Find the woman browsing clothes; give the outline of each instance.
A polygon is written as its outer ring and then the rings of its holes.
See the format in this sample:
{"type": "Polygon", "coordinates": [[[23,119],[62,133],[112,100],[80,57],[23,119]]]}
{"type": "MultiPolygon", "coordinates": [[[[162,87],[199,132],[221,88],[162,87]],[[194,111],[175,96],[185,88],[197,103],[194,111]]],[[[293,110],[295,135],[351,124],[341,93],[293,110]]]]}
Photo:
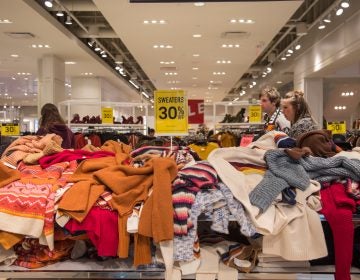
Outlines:
{"type": "Polygon", "coordinates": [[[311,115],[309,107],[304,97],[304,93],[300,91],[289,91],[281,101],[282,111],[286,118],[286,119],[290,121],[291,125],[290,131],[288,133],[289,136],[293,138],[298,138],[302,134],[314,130],[318,130],[319,128],[315,121],[311,115]]]}
{"type": "Polygon", "coordinates": [[[74,135],[72,131],[67,127],[56,106],[52,103],[48,103],[43,106],[41,110],[40,127],[36,133],[38,135],[45,135],[50,133],[54,133],[62,137],[63,141],[61,145],[64,149],[74,148],[74,135]]]}

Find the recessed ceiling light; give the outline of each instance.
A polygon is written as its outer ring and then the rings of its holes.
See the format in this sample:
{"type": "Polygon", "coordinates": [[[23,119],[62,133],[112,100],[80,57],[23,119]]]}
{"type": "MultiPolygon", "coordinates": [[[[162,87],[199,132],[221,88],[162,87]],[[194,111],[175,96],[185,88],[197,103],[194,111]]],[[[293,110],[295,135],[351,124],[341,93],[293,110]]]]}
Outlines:
{"type": "Polygon", "coordinates": [[[237,23],[246,24],[254,24],[255,22],[254,20],[250,19],[231,19],[229,22],[233,24],[237,23]]]}
{"type": "Polygon", "coordinates": [[[32,44],[31,47],[34,48],[41,48],[46,47],[44,48],[49,48],[51,47],[47,44],[43,45],[44,44],[32,44]]]}
{"type": "Polygon", "coordinates": [[[165,24],[168,23],[164,20],[145,20],[144,19],[143,24],[165,24]]]}
{"type": "Polygon", "coordinates": [[[275,82],[278,84],[281,84],[283,82],[279,80],[280,81],[275,82]]]}
{"type": "Polygon", "coordinates": [[[197,54],[193,54],[193,57],[199,57],[201,55],[197,54]]]}
{"type": "Polygon", "coordinates": [[[203,2],[196,2],[195,1],[194,6],[199,7],[201,7],[205,5],[205,3],[203,2]]]}
{"type": "Polygon", "coordinates": [[[224,72],[213,72],[213,75],[226,75],[226,73],[224,72]]]}
{"type": "Polygon", "coordinates": [[[199,68],[197,67],[192,67],[192,70],[199,70],[199,68]]]}
{"type": "Polygon", "coordinates": [[[199,78],[195,77],[192,77],[193,80],[197,80],[199,78]]]}
{"type": "Polygon", "coordinates": [[[170,45],[159,44],[161,45],[153,45],[153,48],[160,48],[163,49],[165,48],[169,49],[174,47],[170,45]]]}
{"type": "Polygon", "coordinates": [[[12,55],[10,56],[16,58],[20,56],[17,54],[10,54],[12,55]]]}
{"type": "Polygon", "coordinates": [[[81,75],[85,75],[86,76],[90,75],[90,76],[94,74],[91,72],[84,72],[82,73],[81,74],[81,75]]]}
{"type": "Polygon", "coordinates": [[[0,24],[9,24],[13,22],[7,19],[0,19],[0,24]]]}
{"type": "Polygon", "coordinates": [[[220,47],[225,48],[238,48],[241,46],[238,44],[222,44],[222,46],[220,47]]]}
{"type": "Polygon", "coordinates": [[[200,38],[203,36],[200,34],[193,34],[193,36],[192,34],[193,38],[200,38]]]}
{"type": "Polygon", "coordinates": [[[231,64],[231,61],[229,60],[217,60],[216,63],[219,64],[231,64]]]}
{"type": "Polygon", "coordinates": [[[68,65],[73,65],[77,63],[73,61],[72,61],[65,61],[65,64],[68,65]]]}
{"type": "Polygon", "coordinates": [[[173,61],[160,61],[160,64],[170,65],[171,64],[175,64],[175,62],[173,61]]]}

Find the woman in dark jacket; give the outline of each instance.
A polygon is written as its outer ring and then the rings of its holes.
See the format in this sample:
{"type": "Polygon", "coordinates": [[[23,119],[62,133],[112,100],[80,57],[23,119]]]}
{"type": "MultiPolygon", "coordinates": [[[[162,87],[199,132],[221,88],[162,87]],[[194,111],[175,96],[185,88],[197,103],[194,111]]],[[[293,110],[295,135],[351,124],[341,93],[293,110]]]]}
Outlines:
{"type": "Polygon", "coordinates": [[[38,135],[45,135],[49,133],[54,133],[62,137],[63,141],[61,147],[67,149],[74,148],[74,135],[72,131],[67,127],[57,108],[54,104],[48,103],[43,106],[41,110],[40,127],[36,133],[38,135]]]}

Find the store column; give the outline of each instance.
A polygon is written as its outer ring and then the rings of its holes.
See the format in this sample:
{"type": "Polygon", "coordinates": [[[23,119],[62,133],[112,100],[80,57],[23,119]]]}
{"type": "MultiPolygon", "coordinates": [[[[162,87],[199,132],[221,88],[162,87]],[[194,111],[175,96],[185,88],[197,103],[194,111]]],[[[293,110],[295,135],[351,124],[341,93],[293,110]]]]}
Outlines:
{"type": "Polygon", "coordinates": [[[52,103],[56,105],[61,101],[66,100],[65,93],[65,65],[63,60],[58,57],[54,55],[48,55],[43,57],[38,60],[38,75],[39,79],[38,86],[38,114],[40,117],[40,111],[42,106],[47,103],[52,103]]]}
{"type": "Polygon", "coordinates": [[[295,71],[294,76],[294,89],[303,91],[305,95],[305,98],[309,106],[313,117],[319,126],[319,128],[322,128],[323,120],[323,78],[304,78],[301,74],[297,75],[295,71]]]}
{"type": "Polygon", "coordinates": [[[90,114],[96,116],[101,114],[102,88],[102,78],[98,77],[71,77],[71,99],[75,101],[70,108],[70,115],[73,116],[76,112],[82,118],[90,114]]]}

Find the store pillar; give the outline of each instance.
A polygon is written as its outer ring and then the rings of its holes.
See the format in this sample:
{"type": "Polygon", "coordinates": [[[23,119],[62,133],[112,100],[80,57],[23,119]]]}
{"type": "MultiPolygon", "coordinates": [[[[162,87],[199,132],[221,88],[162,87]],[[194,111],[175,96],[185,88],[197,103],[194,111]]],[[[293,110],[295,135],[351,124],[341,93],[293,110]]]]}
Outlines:
{"type": "Polygon", "coordinates": [[[38,60],[38,75],[39,79],[38,84],[38,114],[40,117],[40,111],[42,106],[47,103],[52,103],[56,105],[61,101],[66,100],[65,91],[65,65],[63,60],[58,57],[54,55],[48,55],[43,57],[38,60]]]}
{"type": "Polygon", "coordinates": [[[102,78],[98,77],[71,77],[71,99],[80,101],[83,100],[84,102],[77,103],[71,106],[70,116],[73,116],[76,112],[81,118],[90,114],[93,115],[100,115],[101,111],[102,91],[102,78]]]}

